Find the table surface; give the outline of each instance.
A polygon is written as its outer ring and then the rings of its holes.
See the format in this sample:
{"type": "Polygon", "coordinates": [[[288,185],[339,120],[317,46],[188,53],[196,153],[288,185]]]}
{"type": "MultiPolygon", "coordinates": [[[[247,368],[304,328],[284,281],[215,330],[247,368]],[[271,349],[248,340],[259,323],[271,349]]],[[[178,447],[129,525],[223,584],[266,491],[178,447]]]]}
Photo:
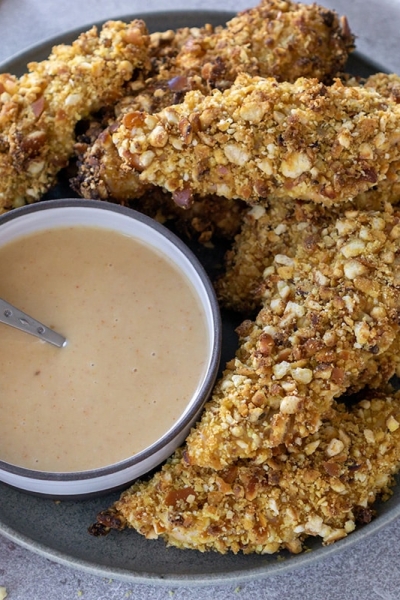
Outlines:
{"type": "MultiPolygon", "coordinates": [[[[400,520],[349,549],[309,566],[284,574],[241,584],[199,587],[160,587],[152,585],[138,585],[106,579],[53,562],[22,547],[0,535],[0,586],[6,587],[10,600],[69,600],[75,598],[90,600],[134,598],[139,600],[172,598],[176,600],[233,600],[258,598],[291,600],[306,597],[310,600],[321,600],[327,598],[331,600],[380,600],[395,600],[399,598],[400,576],[400,520]]],[[[215,4],[215,0],[151,0],[145,4],[136,0],[6,0],[0,0],[0,61],[46,38],[92,22],[127,14],[171,10],[218,9],[236,11],[257,4],[254,0],[225,0],[223,6],[215,4]]],[[[377,64],[384,65],[388,70],[400,73],[400,55],[397,48],[398,26],[400,19],[400,0],[323,0],[325,5],[347,15],[353,30],[357,35],[357,47],[360,52],[373,58],[377,64]]]]}

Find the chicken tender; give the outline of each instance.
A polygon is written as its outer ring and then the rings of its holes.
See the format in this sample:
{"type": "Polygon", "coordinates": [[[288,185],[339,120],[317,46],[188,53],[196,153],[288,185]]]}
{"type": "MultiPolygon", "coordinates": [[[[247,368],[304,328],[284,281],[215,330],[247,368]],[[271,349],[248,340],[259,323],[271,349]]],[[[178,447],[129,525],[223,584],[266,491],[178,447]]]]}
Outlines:
{"type": "MultiPolygon", "coordinates": [[[[166,107],[181,102],[188,91],[199,90],[206,96],[213,88],[224,89],[230,87],[239,73],[244,72],[254,75],[273,76],[280,80],[294,81],[300,76],[312,76],[328,82],[344,67],[348,54],[353,50],[354,40],[345,18],[339,19],[335,13],[314,4],[307,5],[279,0],[263,0],[258,6],[240,13],[223,27],[212,28],[209,24],[202,28],[183,29],[176,32],[156,33],[151,36],[150,53],[153,64],[152,71],[137,92],[119,104],[116,110],[118,117],[129,111],[143,111],[152,114],[166,107]],[[166,55],[165,40],[169,41],[171,51],[166,55]]],[[[86,198],[112,199],[121,202],[142,196],[150,186],[140,179],[138,170],[122,170],[122,162],[112,142],[112,133],[117,125],[111,124],[80,158],[79,174],[72,182],[73,187],[86,198]]]]}
{"type": "Polygon", "coordinates": [[[72,180],[72,186],[79,193],[85,197],[115,201],[121,204],[129,206],[151,217],[164,224],[172,224],[175,230],[189,239],[195,239],[204,245],[214,239],[233,240],[234,236],[240,231],[243,216],[247,207],[246,203],[238,200],[226,199],[215,196],[208,196],[197,199],[190,208],[184,210],[175,203],[170,194],[155,186],[141,187],[139,197],[130,200],[130,196],[135,188],[139,192],[140,183],[134,172],[126,173],[118,168],[118,162],[113,162],[113,153],[117,151],[112,144],[109,132],[100,130],[101,124],[93,119],[90,124],[90,129],[82,136],[83,141],[75,145],[85,149],[87,160],[81,166],[80,175],[72,180]],[[86,139],[94,134],[97,138],[89,148],[86,139]],[[101,150],[96,158],[96,148],[101,150]]]}
{"type": "Polygon", "coordinates": [[[176,69],[182,72],[191,73],[197,72],[207,81],[210,88],[222,89],[229,86],[240,72],[245,72],[253,76],[257,75],[274,77],[279,80],[293,82],[299,77],[314,77],[325,82],[330,82],[337,73],[343,69],[349,54],[354,48],[354,39],[345,17],[339,18],[335,12],[314,4],[309,5],[283,0],[262,0],[257,6],[241,12],[223,27],[218,28],[216,32],[206,35],[184,45],[176,60],[176,69]]]}
{"type": "Polygon", "coordinates": [[[391,162],[398,159],[400,136],[400,105],[369,88],[344,86],[338,79],[330,88],[314,79],[300,78],[293,84],[272,79],[254,78],[241,74],[231,88],[222,93],[217,90],[207,97],[196,91],[187,94],[183,103],[165,109],[154,115],[139,112],[127,113],[112,138],[127,168],[141,171],[141,180],[164,188],[172,193],[179,204],[189,205],[193,194],[206,195],[211,193],[230,198],[240,198],[251,203],[262,203],[269,197],[311,200],[328,206],[351,199],[385,179],[391,162]]]}
{"type": "MultiPolygon", "coordinates": [[[[385,179],[375,186],[357,197],[357,204],[359,207],[372,208],[379,202],[384,201],[396,204],[400,202],[400,156],[390,163],[385,179]]],[[[362,84],[365,88],[377,91],[380,95],[400,104],[400,76],[396,74],[376,73],[365,80],[362,84]]]]}
{"type": "Polygon", "coordinates": [[[261,463],[269,458],[273,448],[285,443],[289,447],[318,430],[334,399],[347,392],[384,383],[395,373],[399,360],[400,271],[398,266],[400,246],[400,216],[390,205],[385,212],[363,211],[348,211],[343,215],[315,206],[316,216],[294,213],[291,228],[298,231],[293,257],[286,253],[276,254],[272,263],[263,273],[262,294],[263,307],[254,321],[245,321],[239,328],[239,347],[235,359],[230,362],[206,406],[200,421],[187,438],[187,454],[191,464],[218,469],[224,468],[239,458],[252,458],[261,463]]]}
{"type": "MultiPolygon", "coordinates": [[[[307,212],[313,216],[315,208],[289,202],[283,200],[271,201],[264,211],[260,206],[250,210],[244,215],[240,233],[236,237],[234,247],[227,253],[225,272],[215,284],[220,302],[224,307],[249,315],[261,306],[260,286],[264,271],[273,261],[275,254],[293,254],[297,243],[297,222],[291,217],[296,209],[302,211],[303,218],[307,219],[307,212]]],[[[359,195],[341,210],[351,210],[352,206],[356,209],[382,211],[387,203],[396,204],[400,202],[400,160],[394,160],[389,166],[385,179],[378,185],[359,195]]],[[[400,97],[400,77],[393,74],[377,73],[361,83],[354,78],[347,80],[346,84],[354,86],[363,85],[368,88],[373,88],[383,96],[395,99],[400,97]]]]}
{"type": "Polygon", "coordinates": [[[240,461],[219,472],[185,464],[185,449],[180,449],[149,482],[137,482],[121,496],[114,506],[98,515],[98,523],[91,527],[91,532],[98,535],[106,532],[111,528],[122,529],[129,526],[150,539],[163,538],[169,545],[203,551],[234,552],[269,554],[285,548],[293,553],[300,553],[308,536],[319,536],[326,545],[345,537],[356,528],[357,524],[369,522],[374,516],[373,504],[378,496],[388,497],[400,464],[400,395],[375,392],[366,397],[349,411],[340,403],[332,409],[329,421],[324,422],[318,432],[309,436],[306,440],[299,440],[295,450],[291,452],[281,448],[262,466],[253,461],[240,461]]]}
{"type": "Polygon", "coordinates": [[[276,255],[294,256],[296,248],[302,237],[302,230],[298,228],[299,223],[306,223],[310,218],[315,220],[318,209],[314,204],[306,204],[291,202],[278,201],[270,203],[269,207],[256,206],[247,210],[243,216],[240,231],[236,237],[232,248],[225,255],[225,268],[223,273],[214,285],[220,305],[225,308],[239,312],[246,316],[251,316],[262,306],[262,287],[264,270],[272,264],[276,255]]]}
{"type": "Polygon", "coordinates": [[[3,75],[0,84],[0,208],[7,209],[37,200],[54,183],[56,175],[72,155],[75,140],[74,131],[77,122],[105,105],[114,103],[122,96],[124,83],[132,78],[134,70],[143,66],[147,59],[148,37],[145,23],[136,19],[129,24],[117,21],[106,23],[98,35],[96,27],[81,35],[71,46],[63,45],[54,47],[49,59],[39,63],[30,63],[30,71],[18,80],[3,75]]]}
{"type": "Polygon", "coordinates": [[[176,31],[157,32],[150,35],[149,52],[149,70],[142,69],[137,78],[126,87],[126,95],[101,118],[90,123],[88,129],[75,146],[75,150],[78,160],[78,173],[71,181],[71,187],[84,198],[110,200],[126,203],[130,199],[140,197],[152,187],[141,182],[136,172],[122,170],[122,162],[112,141],[111,134],[116,125],[116,120],[120,118],[127,112],[134,110],[144,110],[148,112],[155,112],[167,105],[179,100],[181,92],[172,90],[168,85],[169,79],[173,77],[172,72],[175,57],[188,40],[194,40],[207,32],[214,31],[210,25],[203,28],[183,28],[176,31]]]}
{"type": "MultiPolygon", "coordinates": [[[[252,316],[263,305],[262,286],[265,269],[273,264],[276,255],[295,256],[297,245],[302,243],[304,235],[302,229],[307,223],[316,222],[319,217],[321,224],[325,216],[324,210],[311,203],[277,201],[270,201],[269,207],[256,206],[246,211],[243,215],[240,231],[235,238],[233,246],[226,254],[224,272],[214,283],[220,305],[225,308],[239,312],[246,316],[252,316]]],[[[345,203],[340,212],[355,210],[385,211],[385,195],[372,190],[358,196],[353,202],[345,203]]]]}

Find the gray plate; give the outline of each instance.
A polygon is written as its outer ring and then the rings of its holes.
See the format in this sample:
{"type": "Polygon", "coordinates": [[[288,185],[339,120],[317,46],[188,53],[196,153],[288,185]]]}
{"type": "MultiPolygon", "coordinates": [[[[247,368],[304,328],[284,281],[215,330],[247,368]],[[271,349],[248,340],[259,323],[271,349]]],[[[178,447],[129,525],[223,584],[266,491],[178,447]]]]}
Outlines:
{"type": "MultiPolygon", "coordinates": [[[[114,578],[137,583],[165,583],[169,585],[200,585],[242,581],[275,574],[305,566],[323,557],[340,552],[351,545],[361,543],[363,539],[400,516],[400,488],[396,487],[390,501],[377,506],[377,516],[375,520],[332,546],[323,547],[317,539],[310,538],[307,543],[310,552],[294,556],[284,552],[274,556],[202,554],[196,551],[184,551],[166,547],[162,541],[150,541],[131,530],[120,533],[114,532],[104,538],[94,538],[87,533],[87,529],[95,520],[97,513],[117,500],[118,494],[82,501],[68,501],[56,502],[26,494],[0,483],[0,532],[17,543],[50,559],[105,577],[114,578]]],[[[224,23],[232,15],[221,12],[185,12],[181,11],[140,15],[147,23],[151,31],[188,26],[200,26],[207,22],[215,25],[224,23]]],[[[9,71],[19,75],[25,71],[27,62],[46,58],[54,44],[71,42],[83,28],[48,40],[12,58],[0,66],[0,72],[9,71]]],[[[352,57],[348,69],[352,72],[366,77],[378,68],[358,55],[352,57]]],[[[232,335],[232,322],[229,317],[225,317],[225,349],[224,360],[234,353],[235,339],[232,335]]],[[[64,192],[57,189],[52,197],[60,197],[64,192]]],[[[130,15],[122,18],[128,20],[134,17],[130,15]]],[[[66,190],[65,195],[72,194],[66,190]]]]}

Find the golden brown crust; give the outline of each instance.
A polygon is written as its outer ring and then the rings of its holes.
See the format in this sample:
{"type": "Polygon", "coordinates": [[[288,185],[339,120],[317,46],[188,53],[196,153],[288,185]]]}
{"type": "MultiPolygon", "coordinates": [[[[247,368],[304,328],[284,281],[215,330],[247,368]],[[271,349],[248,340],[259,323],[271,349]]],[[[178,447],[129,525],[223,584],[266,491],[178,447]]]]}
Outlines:
{"type": "MultiPolygon", "coordinates": [[[[149,482],[136,482],[113,506],[99,514],[91,532],[96,535],[130,526],[151,540],[161,536],[169,545],[203,551],[272,553],[285,549],[298,554],[308,536],[319,536],[326,545],[351,534],[358,523],[369,522],[374,514],[373,505],[378,495],[387,498],[400,462],[400,392],[393,394],[388,388],[363,394],[364,399],[350,409],[332,399],[343,391],[357,391],[366,384],[383,387],[395,371],[400,372],[400,340],[398,334],[398,270],[400,217],[389,204],[377,211],[326,211],[323,207],[298,202],[290,208],[287,202],[285,219],[278,204],[275,216],[281,227],[276,236],[286,235],[287,254],[278,251],[276,240],[271,240],[275,259],[264,277],[264,307],[254,324],[246,322],[240,327],[241,345],[236,359],[230,363],[199,426],[189,437],[186,443],[149,482]],[[296,403],[305,391],[301,406],[296,403]]],[[[260,207],[253,209],[253,215],[266,212],[260,207]]]]}
{"type": "Polygon", "coordinates": [[[372,75],[365,80],[364,85],[366,87],[374,89],[379,92],[382,96],[389,97],[396,102],[400,103],[400,75],[394,74],[381,73],[377,73],[372,75]]]}
{"type": "Polygon", "coordinates": [[[265,201],[268,196],[309,200],[329,205],[350,199],[385,179],[390,163],[398,157],[400,106],[371,89],[345,86],[338,80],[329,88],[315,80],[300,78],[293,84],[241,75],[231,88],[222,93],[217,90],[210,96],[204,97],[198,92],[188,92],[183,103],[166,109],[155,115],[135,112],[126,114],[112,137],[127,168],[141,170],[141,180],[165,188],[179,198],[213,193],[229,198],[239,198],[253,203],[265,201]]]}
{"type": "MultiPolygon", "coordinates": [[[[182,29],[175,32],[156,33],[151,36],[150,55],[153,66],[152,70],[139,86],[135,84],[136,92],[124,99],[116,109],[117,115],[124,115],[128,111],[144,111],[151,114],[182,101],[186,92],[199,89],[205,96],[213,89],[225,89],[230,87],[238,74],[244,72],[254,75],[272,76],[280,80],[294,81],[300,76],[311,76],[328,82],[343,68],[354,41],[346,23],[333,12],[313,4],[307,5],[279,0],[263,0],[259,5],[239,14],[224,27],[214,28],[207,24],[202,28],[182,29]]],[[[112,199],[121,202],[141,196],[149,187],[143,182],[139,182],[139,172],[121,170],[121,160],[112,143],[110,130],[106,130],[94,143],[80,159],[80,172],[72,185],[86,198],[112,199]]]]}
{"type": "MultiPolygon", "coordinates": [[[[226,307],[249,315],[262,305],[260,288],[263,272],[271,263],[275,254],[293,252],[296,242],[296,232],[291,230],[290,223],[294,221],[287,217],[295,211],[295,204],[284,200],[270,201],[265,211],[259,207],[249,210],[243,217],[241,230],[226,257],[225,272],[216,283],[216,287],[220,303],[226,307]]],[[[395,160],[390,164],[384,180],[366,192],[360,194],[349,203],[343,206],[342,210],[356,209],[382,211],[386,203],[397,204],[400,200],[400,160],[395,160]]],[[[378,73],[361,82],[353,78],[346,81],[346,85],[363,86],[376,90],[383,96],[396,98],[400,97],[400,77],[392,74],[378,73]]]]}
{"type": "Polygon", "coordinates": [[[139,181],[137,172],[123,171],[122,164],[111,138],[112,131],[115,127],[115,121],[130,110],[144,110],[154,112],[177,99],[176,94],[168,86],[168,81],[174,72],[174,60],[186,42],[213,30],[210,25],[202,29],[194,28],[184,28],[173,31],[151,33],[148,53],[150,67],[141,71],[136,79],[127,86],[125,95],[99,123],[94,122],[89,126],[95,130],[85,133],[85,142],[76,144],[75,149],[78,159],[78,173],[71,181],[71,185],[83,198],[110,200],[126,203],[128,200],[142,196],[151,187],[139,181]]]}
{"type": "MultiPolygon", "coordinates": [[[[231,249],[226,254],[224,272],[214,284],[220,305],[226,308],[239,312],[248,317],[252,316],[262,306],[262,292],[261,288],[264,270],[271,265],[276,254],[285,254],[290,257],[295,252],[298,233],[296,220],[293,216],[296,210],[296,203],[281,201],[272,201],[268,207],[256,206],[248,210],[243,216],[240,230],[231,249]]],[[[301,206],[300,202],[297,207],[301,206]]]]}
{"type": "MultiPolygon", "coordinates": [[[[231,249],[226,254],[224,272],[215,283],[218,299],[221,306],[241,313],[245,316],[251,316],[263,304],[262,291],[263,273],[273,262],[276,254],[285,254],[292,257],[303,234],[298,229],[298,223],[296,219],[303,219],[308,220],[316,217],[318,209],[309,204],[292,202],[280,200],[270,200],[269,206],[265,208],[258,205],[246,211],[243,215],[240,230],[231,249]]],[[[394,200],[390,194],[384,194],[381,188],[358,195],[352,202],[347,203],[340,208],[342,213],[353,210],[373,210],[378,212],[385,211],[386,199],[394,200]]]]}
{"type": "Polygon", "coordinates": [[[48,60],[29,64],[29,73],[24,75],[0,95],[0,172],[1,178],[0,207],[6,209],[37,200],[54,182],[56,174],[67,162],[73,152],[75,126],[77,122],[105,105],[113,103],[122,95],[125,82],[131,78],[134,69],[141,67],[147,59],[148,36],[145,24],[137,20],[129,24],[116,21],[106,23],[98,35],[96,27],[83,34],[70,46],[62,45],[54,47],[48,60]]]}
{"type": "Polygon", "coordinates": [[[116,201],[124,205],[131,199],[143,196],[152,186],[140,181],[136,171],[128,171],[121,168],[122,164],[117,151],[112,141],[112,135],[108,125],[91,144],[75,144],[75,151],[78,157],[78,174],[71,179],[70,186],[83,198],[116,201]]]}
{"type": "Polygon", "coordinates": [[[192,464],[220,469],[240,458],[256,458],[261,463],[271,455],[271,449],[283,443],[290,446],[297,440],[317,431],[333,400],[349,390],[386,382],[395,371],[398,363],[399,303],[399,277],[397,265],[400,239],[399,215],[388,205],[386,212],[349,211],[342,215],[311,204],[299,204],[298,209],[282,223],[295,234],[287,253],[276,254],[263,275],[262,293],[263,307],[254,322],[246,320],[239,329],[240,343],[236,358],[230,362],[205,409],[200,422],[187,438],[188,456],[192,464]]]}
{"type": "Polygon", "coordinates": [[[241,461],[219,472],[185,464],[185,449],[180,449],[149,482],[138,482],[125,492],[110,510],[100,513],[94,532],[102,529],[132,527],[151,540],[160,536],[170,545],[203,551],[272,553],[284,548],[294,553],[302,551],[304,540],[309,536],[320,536],[324,544],[329,544],[346,536],[355,529],[358,522],[368,522],[373,516],[372,506],[378,495],[388,496],[393,482],[392,476],[398,470],[400,458],[400,394],[392,395],[372,393],[348,412],[342,404],[331,410],[329,421],[324,422],[319,431],[305,440],[300,440],[292,453],[280,448],[268,462],[261,466],[251,461],[241,461]]]}
{"type": "MultiPolygon", "coordinates": [[[[359,207],[363,206],[365,208],[372,207],[378,203],[384,201],[396,204],[400,202],[400,159],[398,158],[390,163],[386,173],[386,177],[376,186],[358,196],[357,201],[359,207]]],[[[363,83],[363,86],[368,89],[373,89],[383,96],[400,105],[400,76],[396,74],[377,73],[367,78],[363,83]]]]}
{"type": "Polygon", "coordinates": [[[270,76],[282,81],[294,81],[299,77],[314,77],[327,83],[343,69],[349,54],[354,48],[354,37],[351,33],[345,18],[340,19],[335,12],[314,4],[309,5],[283,0],[262,0],[257,6],[241,12],[223,27],[219,27],[215,32],[208,32],[186,43],[176,58],[176,71],[192,75],[198,73],[210,89],[216,88],[223,89],[230,86],[238,74],[244,72],[254,76],[270,76]]]}

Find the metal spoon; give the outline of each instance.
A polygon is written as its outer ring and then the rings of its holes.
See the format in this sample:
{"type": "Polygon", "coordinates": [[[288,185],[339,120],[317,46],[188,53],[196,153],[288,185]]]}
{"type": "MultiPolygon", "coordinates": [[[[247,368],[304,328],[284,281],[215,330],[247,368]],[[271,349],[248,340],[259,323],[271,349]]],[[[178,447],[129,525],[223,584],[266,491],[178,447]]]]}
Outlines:
{"type": "Polygon", "coordinates": [[[67,341],[64,337],[18,309],[4,300],[0,298],[0,322],[35,336],[49,343],[61,348],[66,345],[67,341]]]}

